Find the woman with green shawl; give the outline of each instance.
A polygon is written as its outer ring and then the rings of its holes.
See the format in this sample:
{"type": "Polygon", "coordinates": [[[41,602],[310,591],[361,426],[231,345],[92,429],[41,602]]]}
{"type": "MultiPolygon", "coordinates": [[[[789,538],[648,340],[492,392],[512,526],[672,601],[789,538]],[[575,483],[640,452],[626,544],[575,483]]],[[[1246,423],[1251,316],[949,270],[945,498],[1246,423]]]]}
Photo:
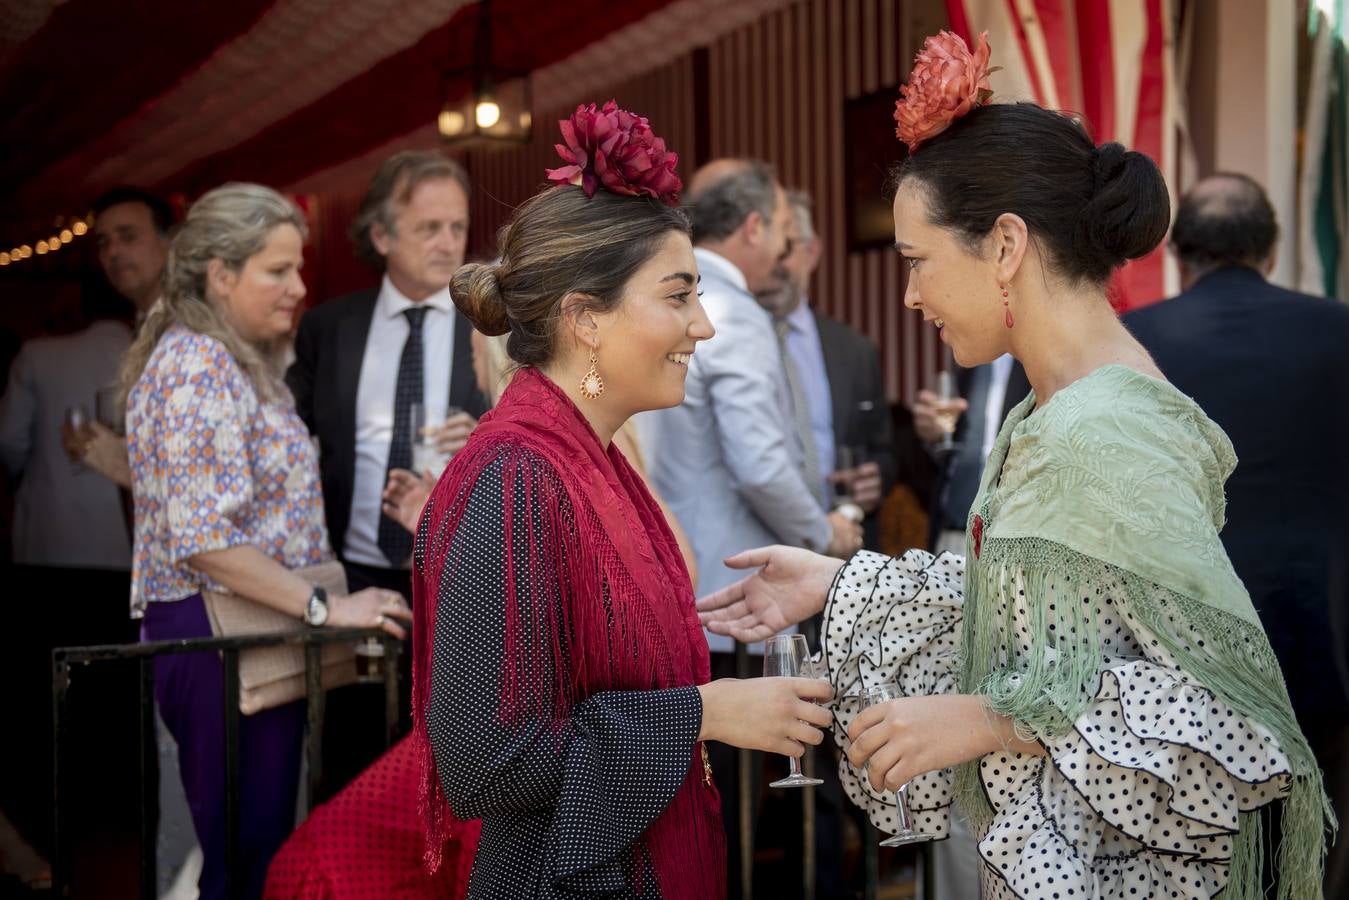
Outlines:
{"type": "Polygon", "coordinates": [[[1095,145],[1075,119],[1028,104],[988,104],[986,42],[972,55],[958,37],[930,38],[895,114],[910,153],[896,173],[895,244],[911,269],[904,303],[935,325],[961,365],[981,365],[1009,352],[1022,362],[1034,392],[1009,415],[993,447],[969,520],[965,558],[912,551],[897,559],[863,551],[844,563],[786,546],[747,551],[727,563],[758,572],[698,603],[705,624],[713,631],[753,642],[824,609],[821,653],[837,692],[835,734],[847,754],[840,773],[850,795],[882,830],[896,831],[893,791],[909,781],[909,803],[916,830],[945,836],[950,802],[959,802],[977,830],[985,898],[1262,897],[1266,852],[1282,898],[1319,898],[1326,829],[1334,825],[1314,760],[1291,710],[1279,668],[1254,609],[1219,541],[1225,506],[1223,483],[1237,463],[1229,440],[1198,406],[1172,386],[1118,320],[1107,299],[1106,283],[1117,266],[1153,251],[1168,229],[1170,203],[1162,176],[1150,158],[1116,144],[1095,145]],[[863,710],[857,700],[865,688],[898,682],[906,697],[863,710]]]}

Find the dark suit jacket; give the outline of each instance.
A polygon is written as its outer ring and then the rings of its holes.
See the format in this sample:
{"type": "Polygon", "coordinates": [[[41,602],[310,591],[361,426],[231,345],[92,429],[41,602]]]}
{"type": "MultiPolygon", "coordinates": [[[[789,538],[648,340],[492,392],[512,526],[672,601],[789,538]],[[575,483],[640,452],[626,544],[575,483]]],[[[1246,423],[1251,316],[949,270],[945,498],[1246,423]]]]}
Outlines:
{"type": "MultiPolygon", "coordinates": [[[[947,487],[958,459],[941,460],[934,452],[933,456],[937,474],[932,483],[932,492],[929,498],[929,508],[934,511],[930,518],[930,546],[935,546],[942,531],[949,527],[963,528],[968,514],[968,507],[946,508],[952,502],[947,487]]],[[[1013,360],[1008,376],[999,427],[1013,408],[1030,393],[1030,385],[1020,361],[1013,360]]],[[[954,373],[957,396],[969,399],[976,367],[956,367],[954,373]]],[[[963,447],[968,437],[972,410],[960,417],[952,437],[957,447],[963,447]]],[[[972,471],[968,477],[976,477],[972,471]]]]}
{"type": "MultiPolygon", "coordinates": [[[[329,301],[307,311],[301,319],[295,343],[296,358],[285,378],[295,398],[297,411],[320,445],[320,468],[329,536],[335,552],[341,554],[349,522],[354,482],[357,387],[367,339],[379,289],[369,289],[329,301]]],[[[488,407],[476,384],[471,357],[471,322],[455,310],[454,348],[444,348],[452,354],[450,404],[479,417],[488,407]]],[[[437,352],[428,346],[426,353],[437,352]]]]}
{"type": "Polygon", "coordinates": [[[1211,273],[1176,298],[1131,313],[1123,319],[1175,387],[1192,397],[1232,440],[1239,462],[1227,485],[1227,522],[1221,537],[1236,570],[1250,592],[1282,664],[1299,719],[1309,734],[1319,725],[1343,724],[1349,716],[1349,690],[1344,679],[1345,617],[1349,610],[1349,586],[1345,579],[1349,499],[1349,309],[1341,303],[1279,289],[1249,268],[1227,268],[1211,273]]]}
{"type": "MultiPolygon", "coordinates": [[[[1013,360],[1012,366],[1009,372],[999,427],[1006,419],[1011,410],[1029,395],[1031,388],[1023,367],[1019,361],[1013,360]]],[[[958,396],[968,397],[973,368],[956,367],[955,378],[958,396]]],[[[962,415],[957,425],[956,431],[952,439],[959,443],[968,426],[968,415],[962,415]]]]}
{"type": "MultiPolygon", "coordinates": [[[[878,350],[874,342],[856,330],[819,312],[814,311],[830,387],[835,446],[865,447],[866,460],[878,463],[881,472],[883,497],[894,484],[897,467],[893,438],[893,423],[890,415],[878,350]]],[[[866,521],[866,546],[877,547],[873,515],[866,521]]]]}

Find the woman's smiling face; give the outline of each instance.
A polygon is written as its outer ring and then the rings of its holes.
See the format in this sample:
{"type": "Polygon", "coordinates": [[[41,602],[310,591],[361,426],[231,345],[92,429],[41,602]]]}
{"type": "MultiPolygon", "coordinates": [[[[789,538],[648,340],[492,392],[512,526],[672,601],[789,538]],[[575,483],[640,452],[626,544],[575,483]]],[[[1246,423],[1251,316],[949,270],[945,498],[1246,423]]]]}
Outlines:
{"type": "Polygon", "coordinates": [[[688,365],[698,343],[716,334],[698,298],[696,263],[688,235],[671,231],[662,241],[650,259],[625,284],[622,302],[612,311],[594,316],[599,326],[598,368],[606,383],[606,400],[619,408],[633,412],[677,406],[682,402],[688,365]]]}

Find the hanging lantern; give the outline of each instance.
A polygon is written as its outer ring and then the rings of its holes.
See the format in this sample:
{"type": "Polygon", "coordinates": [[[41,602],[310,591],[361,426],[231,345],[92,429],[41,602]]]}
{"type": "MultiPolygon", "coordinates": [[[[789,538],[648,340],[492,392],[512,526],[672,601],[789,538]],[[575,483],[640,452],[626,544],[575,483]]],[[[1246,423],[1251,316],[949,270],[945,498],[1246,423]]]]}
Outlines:
{"type": "Polygon", "coordinates": [[[513,144],[528,143],[532,136],[532,85],[529,71],[495,65],[493,61],[493,34],[490,16],[490,0],[479,3],[474,63],[471,68],[446,72],[442,80],[442,105],[437,118],[437,128],[446,144],[456,146],[502,143],[513,144]],[[467,92],[463,91],[466,82],[471,89],[467,92]]]}

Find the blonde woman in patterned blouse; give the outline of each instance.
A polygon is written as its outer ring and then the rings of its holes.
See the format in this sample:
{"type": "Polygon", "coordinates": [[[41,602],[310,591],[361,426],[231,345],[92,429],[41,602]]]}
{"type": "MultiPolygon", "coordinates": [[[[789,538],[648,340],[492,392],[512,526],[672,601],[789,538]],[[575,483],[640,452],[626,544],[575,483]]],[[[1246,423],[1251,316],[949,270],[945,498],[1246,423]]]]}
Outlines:
{"type": "MultiPolygon", "coordinates": [[[[305,291],[299,273],[306,230],[301,210],[276,192],[258,185],[229,184],[208,193],[194,204],[169,251],[162,299],[151,312],[126,363],[128,449],[135,502],[132,616],[143,617],[142,636],[148,640],[193,638],[211,635],[201,591],[222,589],[304,619],[315,590],[293,570],[330,560],[315,450],[278,373],[281,350],[305,291]]],[[[204,857],[199,895],[209,898],[224,896],[224,821],[222,667],[216,654],[181,654],[156,661],[156,693],[163,717],[179,746],[181,773],[204,857]]],[[[268,861],[292,828],[305,709],[299,701],[242,718],[239,731],[242,880],[247,896],[260,896],[268,861]]],[[[328,596],[327,624],[338,627],[381,626],[400,638],[411,613],[397,593],[373,589],[346,596],[328,596]]]]}

